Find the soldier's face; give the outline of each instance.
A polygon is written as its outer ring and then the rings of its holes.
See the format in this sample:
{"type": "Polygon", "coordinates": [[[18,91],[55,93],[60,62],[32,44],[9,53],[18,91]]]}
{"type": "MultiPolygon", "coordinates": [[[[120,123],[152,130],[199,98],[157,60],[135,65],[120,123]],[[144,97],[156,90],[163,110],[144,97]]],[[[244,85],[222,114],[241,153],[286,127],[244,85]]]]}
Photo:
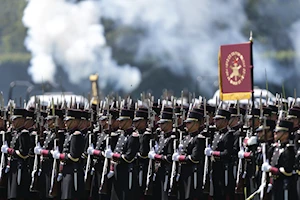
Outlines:
{"type": "Polygon", "coordinates": [[[0,129],[3,129],[4,127],[4,121],[1,117],[0,119],[0,129]]]}
{"type": "Polygon", "coordinates": [[[26,119],[24,124],[24,128],[27,129],[31,128],[32,126],[33,128],[34,122],[32,119],[26,119]]]}
{"type": "Polygon", "coordinates": [[[197,131],[199,128],[198,124],[200,124],[198,122],[194,121],[190,122],[188,122],[186,123],[186,127],[189,133],[191,133],[197,131]]]}
{"type": "Polygon", "coordinates": [[[229,122],[225,119],[214,119],[214,123],[215,123],[217,129],[220,130],[226,127],[228,123],[229,122]]]}
{"type": "Polygon", "coordinates": [[[146,120],[137,120],[139,121],[134,121],[133,123],[134,127],[138,130],[142,130],[146,128],[147,122],[146,120]]]}
{"type": "Polygon", "coordinates": [[[232,127],[236,126],[237,125],[239,121],[239,117],[232,117],[229,122],[229,126],[232,127]]]}
{"type": "Polygon", "coordinates": [[[286,142],[288,140],[288,136],[289,136],[288,132],[282,131],[278,131],[274,133],[274,140],[275,142],[279,140],[281,143],[286,142]]]}

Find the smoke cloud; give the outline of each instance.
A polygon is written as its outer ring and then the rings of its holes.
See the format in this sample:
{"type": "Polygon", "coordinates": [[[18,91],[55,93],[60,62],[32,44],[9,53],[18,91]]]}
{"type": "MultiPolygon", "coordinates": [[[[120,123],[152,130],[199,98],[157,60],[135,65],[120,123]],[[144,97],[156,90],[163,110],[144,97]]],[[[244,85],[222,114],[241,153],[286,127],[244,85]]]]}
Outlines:
{"type": "MultiPolygon", "coordinates": [[[[146,29],[146,34],[139,43],[139,48],[135,59],[142,60],[150,56],[160,61],[162,66],[167,66],[174,73],[181,75],[187,73],[198,82],[202,90],[211,94],[212,90],[211,80],[218,80],[218,70],[217,72],[219,46],[223,44],[228,44],[244,42],[249,40],[241,33],[247,21],[247,17],[244,10],[244,1],[228,1],[218,0],[212,1],[206,0],[202,1],[194,0],[176,0],[172,1],[166,0],[144,0],[142,1],[102,0],[101,5],[103,9],[105,17],[113,19],[123,25],[146,29]]],[[[255,81],[260,82],[265,82],[265,69],[271,77],[277,73],[273,63],[260,55],[264,50],[262,45],[255,41],[254,44],[254,54],[255,76],[255,81]]],[[[270,82],[276,82],[280,83],[281,79],[270,79],[270,82]]]]}
{"type": "Polygon", "coordinates": [[[88,83],[88,76],[93,73],[99,73],[100,87],[104,87],[110,84],[114,86],[116,90],[121,90],[129,92],[135,89],[139,84],[141,80],[141,74],[138,68],[128,65],[122,66],[118,65],[116,61],[112,59],[111,49],[107,46],[104,34],[104,29],[100,21],[102,13],[100,9],[99,1],[83,1],[76,4],[72,2],[63,0],[29,0],[26,9],[24,10],[23,23],[28,29],[28,34],[24,44],[32,54],[31,64],[28,71],[34,82],[39,83],[47,81],[54,83],[57,69],[57,66],[61,66],[68,75],[69,81],[78,85],[84,81],[88,83]]]}

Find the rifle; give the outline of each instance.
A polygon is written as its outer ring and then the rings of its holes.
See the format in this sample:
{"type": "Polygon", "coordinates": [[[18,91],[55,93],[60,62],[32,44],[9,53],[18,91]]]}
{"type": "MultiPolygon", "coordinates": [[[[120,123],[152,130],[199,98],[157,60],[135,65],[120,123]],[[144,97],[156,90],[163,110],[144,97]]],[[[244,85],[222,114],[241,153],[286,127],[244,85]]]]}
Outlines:
{"type": "MultiPolygon", "coordinates": [[[[149,196],[153,194],[153,183],[155,179],[156,174],[154,173],[153,168],[153,163],[152,159],[149,159],[148,163],[147,174],[146,181],[146,185],[144,193],[144,195],[149,196]]],[[[154,130],[153,131],[154,125],[154,114],[152,109],[153,103],[152,105],[153,101],[149,102],[148,114],[149,124],[149,129],[151,130],[151,134],[153,134],[154,130]]],[[[149,142],[149,145],[151,151],[153,147],[153,137],[152,137],[149,142]]]]}
{"type": "MultiPolygon", "coordinates": [[[[0,174],[0,188],[6,188],[7,184],[7,177],[5,173],[5,154],[3,153],[1,153],[0,174]]],[[[3,145],[7,143],[5,140],[6,128],[6,124],[7,118],[6,114],[7,114],[5,109],[4,108],[4,101],[3,94],[1,91],[0,95],[1,99],[1,111],[3,111],[3,115],[4,131],[1,131],[2,139],[2,141],[3,145]]]]}
{"type": "MultiPolygon", "coordinates": [[[[177,162],[175,161],[172,162],[172,167],[170,179],[170,187],[168,192],[168,196],[172,197],[176,196],[177,188],[177,183],[176,179],[177,175],[177,162]]],[[[175,127],[175,132],[177,135],[178,124],[178,120],[176,115],[175,114],[175,104],[174,102],[173,117],[174,115],[175,127]]],[[[174,139],[173,144],[173,153],[174,153],[178,152],[177,145],[177,139],[174,139]]]]}
{"type": "MultiPolygon", "coordinates": [[[[238,194],[244,194],[244,183],[245,179],[244,181],[243,170],[243,160],[240,158],[239,157],[238,166],[237,177],[236,182],[235,193],[238,194]]],[[[242,142],[243,138],[241,137],[240,136],[239,141],[240,150],[243,150],[243,146],[242,142]]]]}
{"type": "MultiPolygon", "coordinates": [[[[32,176],[30,187],[30,191],[33,192],[38,192],[39,190],[38,191],[39,186],[38,167],[38,156],[36,153],[35,155],[33,169],[31,176],[32,176]]],[[[38,142],[38,134],[36,134],[35,137],[35,143],[37,146],[38,142]]]]}
{"type": "MultiPolygon", "coordinates": [[[[51,181],[50,185],[49,196],[53,197],[57,196],[58,190],[57,172],[57,160],[55,159],[54,158],[53,163],[51,175],[51,181]]],[[[54,139],[54,150],[58,148],[57,145],[57,139],[54,139]]]]}
{"type": "MultiPolygon", "coordinates": [[[[204,167],[203,180],[203,184],[202,188],[204,193],[207,194],[211,193],[210,192],[210,174],[209,170],[210,166],[210,162],[208,156],[205,156],[204,167]]],[[[206,100],[204,97],[204,117],[206,120],[206,126],[205,128],[208,133],[209,131],[209,115],[207,114],[206,107],[206,100]]],[[[209,146],[209,137],[210,136],[206,137],[206,147],[209,146]]]]}
{"type": "MultiPolygon", "coordinates": [[[[84,176],[85,188],[87,190],[89,190],[91,186],[91,174],[89,173],[90,171],[91,165],[90,167],[91,163],[91,155],[88,154],[85,170],[84,176]]],[[[92,144],[91,138],[92,134],[91,136],[92,132],[91,134],[90,132],[88,136],[89,146],[92,144]]]]}
{"type": "MultiPolygon", "coordinates": [[[[99,189],[98,193],[101,194],[107,194],[108,192],[108,179],[107,174],[108,176],[108,171],[109,163],[110,163],[108,158],[105,158],[103,167],[102,172],[101,180],[99,189]]],[[[108,128],[109,132],[106,139],[106,148],[110,147],[109,146],[109,142],[111,131],[111,124],[112,116],[109,112],[109,101],[108,103],[108,109],[107,113],[108,117],[108,128]]]]}

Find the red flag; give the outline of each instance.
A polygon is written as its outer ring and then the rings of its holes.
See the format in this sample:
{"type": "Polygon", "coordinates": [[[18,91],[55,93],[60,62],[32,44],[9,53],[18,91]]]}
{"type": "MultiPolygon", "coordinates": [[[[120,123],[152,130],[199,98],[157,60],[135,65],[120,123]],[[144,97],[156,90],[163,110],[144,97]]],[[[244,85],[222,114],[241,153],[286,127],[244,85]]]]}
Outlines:
{"type": "Polygon", "coordinates": [[[253,87],[252,82],[252,71],[253,73],[252,66],[252,45],[251,41],[246,43],[227,45],[223,45],[220,47],[219,58],[219,78],[220,96],[221,100],[233,100],[250,99],[251,97],[253,87]]]}

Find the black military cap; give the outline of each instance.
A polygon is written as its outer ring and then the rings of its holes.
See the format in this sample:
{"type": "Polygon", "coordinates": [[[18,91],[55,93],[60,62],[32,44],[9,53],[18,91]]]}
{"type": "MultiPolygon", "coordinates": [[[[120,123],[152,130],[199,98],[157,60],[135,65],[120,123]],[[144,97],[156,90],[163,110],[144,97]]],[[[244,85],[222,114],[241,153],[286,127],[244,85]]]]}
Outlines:
{"type": "Polygon", "coordinates": [[[259,118],[260,116],[260,109],[256,108],[255,108],[253,109],[252,109],[250,113],[247,117],[250,118],[252,118],[253,115],[255,118],[259,118]]]}
{"type": "Polygon", "coordinates": [[[270,107],[272,111],[272,113],[277,114],[278,112],[278,106],[274,105],[268,105],[269,109],[270,107]]]}
{"type": "Polygon", "coordinates": [[[33,119],[34,117],[34,112],[30,110],[27,110],[26,117],[26,119],[33,119]]]}
{"type": "Polygon", "coordinates": [[[8,111],[1,110],[1,117],[4,117],[6,115],[7,118],[9,113],[8,112],[8,111]]]}
{"type": "Polygon", "coordinates": [[[204,110],[201,108],[194,108],[191,110],[202,114],[203,116],[204,114],[204,110]]]}
{"type": "Polygon", "coordinates": [[[267,116],[265,117],[271,116],[272,112],[272,109],[268,107],[264,107],[263,110],[263,116],[267,116]]]}
{"type": "Polygon", "coordinates": [[[157,102],[154,102],[152,108],[152,110],[157,114],[155,115],[159,115],[161,111],[161,109],[160,104],[159,106],[157,102]]]}
{"type": "Polygon", "coordinates": [[[77,119],[81,119],[83,116],[83,114],[81,110],[70,109],[66,111],[66,117],[63,119],[67,121],[68,120],[77,119]]]}
{"type": "Polygon", "coordinates": [[[215,119],[225,119],[229,120],[230,118],[231,113],[227,110],[221,109],[219,109],[216,114],[214,118],[215,119]]]}
{"type": "Polygon", "coordinates": [[[138,110],[135,112],[135,116],[133,120],[134,121],[136,121],[146,119],[148,118],[148,111],[142,110],[138,110]]]}
{"type": "MultiPolygon", "coordinates": [[[[116,120],[117,119],[119,118],[119,111],[116,109],[110,109],[109,112],[112,117],[112,119],[116,120]]],[[[99,119],[100,121],[104,120],[108,118],[107,113],[108,115],[107,110],[104,110],[103,114],[99,119]]]]}
{"type": "Polygon", "coordinates": [[[63,118],[64,113],[63,112],[62,110],[58,109],[54,109],[54,114],[51,108],[50,110],[49,108],[48,113],[48,117],[47,115],[46,119],[51,119],[56,117],[57,115],[59,118],[63,118]]]}
{"type": "MultiPolygon", "coordinates": [[[[215,113],[215,107],[212,106],[208,104],[206,104],[206,109],[208,113],[215,113]]],[[[204,103],[203,105],[202,103],[200,109],[201,107],[204,111],[204,103]]]]}
{"type": "MultiPolygon", "coordinates": [[[[231,112],[231,117],[239,116],[238,115],[238,109],[234,107],[230,107],[229,110],[230,114],[231,112]]],[[[244,116],[246,112],[246,110],[245,109],[240,107],[240,114],[244,116]]]]}
{"type": "Polygon", "coordinates": [[[259,126],[256,130],[256,132],[258,132],[264,130],[274,130],[275,126],[276,126],[276,122],[275,121],[270,119],[266,119],[266,124],[265,128],[263,124],[259,126]]]}
{"type": "Polygon", "coordinates": [[[173,118],[173,114],[169,112],[162,112],[161,115],[160,120],[156,123],[163,123],[172,121],[173,118]]]}
{"type": "Polygon", "coordinates": [[[173,108],[169,107],[164,107],[163,111],[161,112],[166,112],[173,113],[173,108]]]}
{"type": "Polygon", "coordinates": [[[15,108],[13,111],[13,115],[11,116],[11,120],[13,120],[17,118],[26,117],[27,115],[27,110],[25,109],[19,108],[15,108]]]}
{"type": "Polygon", "coordinates": [[[296,108],[291,108],[288,113],[287,118],[287,119],[298,118],[299,120],[300,116],[300,110],[296,108]]]}
{"type": "Polygon", "coordinates": [[[188,116],[186,120],[184,121],[188,123],[188,122],[199,121],[202,119],[203,119],[203,113],[198,112],[194,111],[190,111],[188,114],[188,116]]]}
{"type": "Polygon", "coordinates": [[[129,119],[133,119],[134,117],[134,110],[122,109],[119,117],[117,120],[120,121],[129,119]]]}
{"type": "Polygon", "coordinates": [[[274,131],[277,132],[282,131],[286,132],[290,132],[292,130],[293,126],[293,122],[285,120],[280,120],[278,124],[276,126],[274,131]]]}

